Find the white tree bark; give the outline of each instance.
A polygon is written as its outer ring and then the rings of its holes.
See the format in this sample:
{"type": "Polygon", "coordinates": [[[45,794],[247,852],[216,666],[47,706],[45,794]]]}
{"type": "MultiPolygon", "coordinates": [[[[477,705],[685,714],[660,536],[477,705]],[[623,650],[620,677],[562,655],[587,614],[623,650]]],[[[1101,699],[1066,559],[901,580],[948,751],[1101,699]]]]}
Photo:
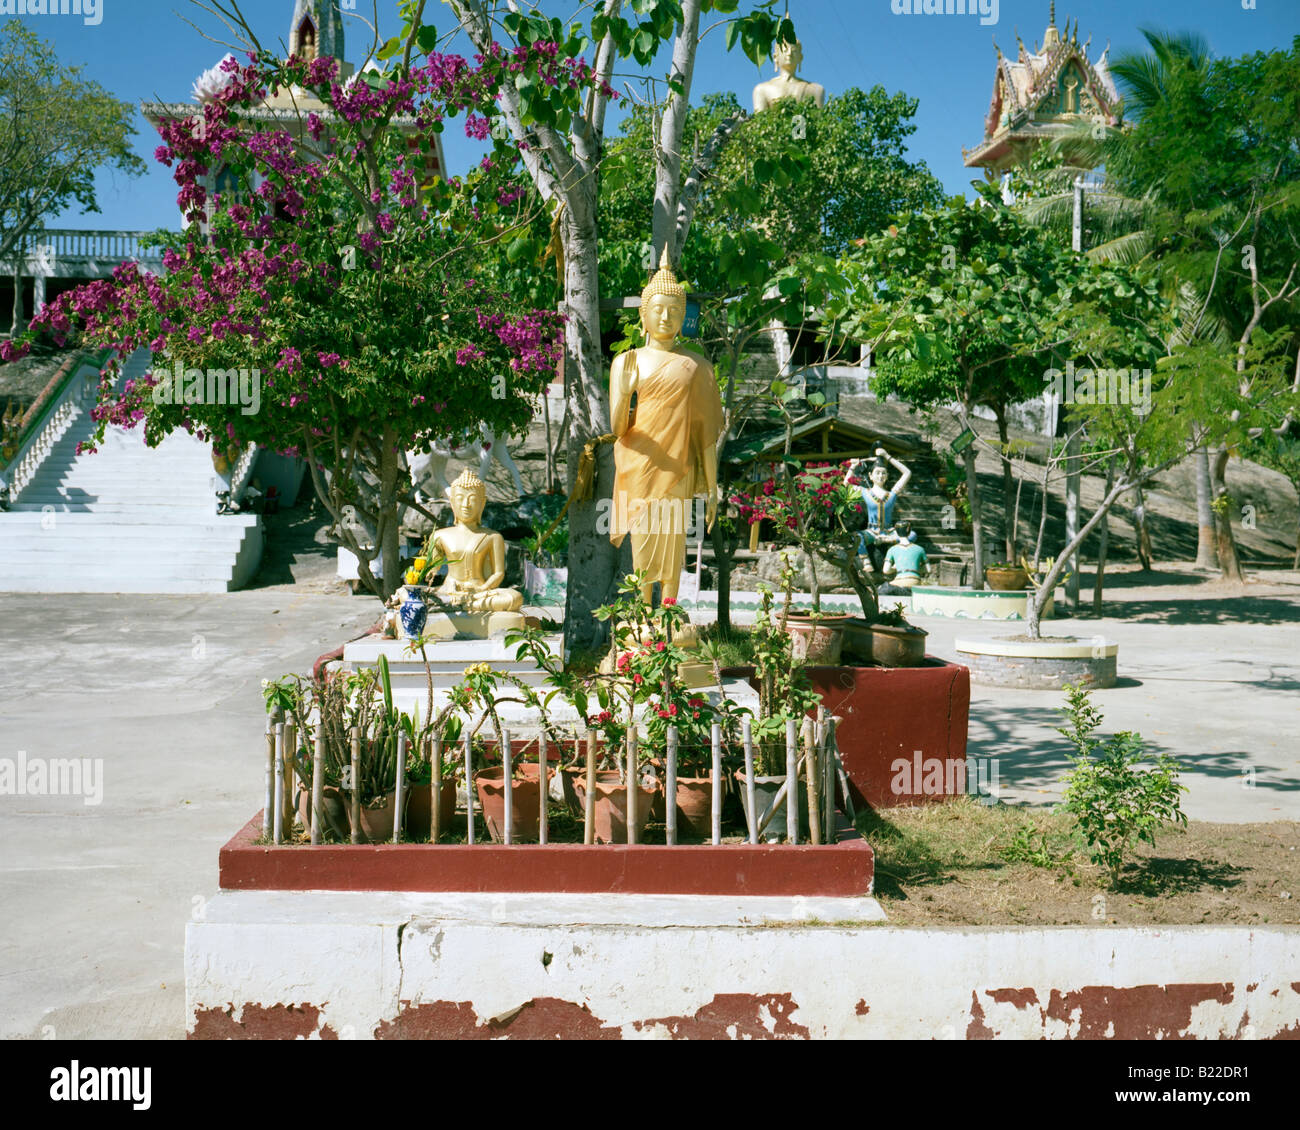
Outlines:
{"type": "Polygon", "coordinates": [[[656,185],[653,212],[653,236],[654,262],[658,263],[661,250],[667,245],[670,258],[675,262],[680,258],[681,246],[678,240],[678,206],[681,182],[682,140],[689,102],[698,38],[698,27],[702,0],[682,0],[683,22],[678,27],[669,79],[680,84],[680,91],[670,91],[661,119],[660,136],[656,145],[656,185]]]}

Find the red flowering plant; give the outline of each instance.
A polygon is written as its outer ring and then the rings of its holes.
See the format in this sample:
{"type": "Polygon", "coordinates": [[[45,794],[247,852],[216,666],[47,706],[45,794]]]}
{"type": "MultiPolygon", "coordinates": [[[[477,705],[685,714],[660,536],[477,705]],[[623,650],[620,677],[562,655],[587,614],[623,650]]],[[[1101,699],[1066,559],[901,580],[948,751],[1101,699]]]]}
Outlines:
{"type": "Polygon", "coordinates": [[[518,233],[545,221],[535,195],[522,196],[518,151],[502,141],[496,157],[466,177],[444,182],[426,168],[433,135],[459,114],[470,137],[484,134],[501,86],[528,71],[575,94],[597,80],[582,59],[557,58],[553,44],[538,42],[512,53],[497,49],[471,60],[435,52],[435,42],[418,29],[387,53],[388,68],[343,80],[334,58],[226,60],[226,84],[191,115],[163,121],[157,159],[173,169],[187,231],[163,235],[165,273],[152,276],[133,263],[53,300],[33,319],[31,336],[0,347],[5,361],[27,352],[36,333],[113,348],[95,410],[99,443],[110,425],[141,425],[152,446],[178,428],[222,446],[255,444],[304,458],[340,541],[358,556],[361,581],[384,597],[400,583],[398,520],[404,506],[419,509],[401,453],[487,423],[502,437],[528,427],[535,398],[553,378],[564,345],[561,316],[502,293],[505,271],[492,268],[518,233]],[[270,93],[292,87],[318,99],[325,108],[289,119],[258,113],[270,93]],[[114,377],[126,357],[148,348],[157,358],[152,373],[120,387],[114,377]],[[207,187],[218,172],[229,190],[215,194],[207,187]],[[370,564],[382,558],[382,582],[370,564]]]}
{"type": "Polygon", "coordinates": [[[699,658],[699,654],[681,647],[678,642],[690,617],[670,596],[653,608],[642,598],[642,575],[630,574],[621,582],[617,600],[594,611],[597,619],[612,622],[611,670],[594,677],[592,693],[602,709],[587,716],[590,728],[600,731],[613,751],[619,750],[634,719],[638,722],[638,755],[644,762],[665,757],[669,728],[677,728],[680,772],[686,775],[711,764],[711,734],[714,723],[722,724],[724,743],[734,736],[741,711],[726,699],[716,704],[707,696],[687,687],[681,675],[681,666],[699,658]]]}
{"type": "Polygon", "coordinates": [[[815,566],[818,555],[840,564],[850,576],[866,611],[874,609],[877,603],[872,586],[859,566],[857,556],[857,531],[865,525],[865,507],[858,492],[845,482],[845,475],[853,461],[837,462],[782,463],[776,466],[772,477],[752,485],[748,491],[733,493],[731,501],[745,522],[770,521],[778,542],[800,546],[811,563],[813,607],[820,612],[820,587],[815,566]]]}

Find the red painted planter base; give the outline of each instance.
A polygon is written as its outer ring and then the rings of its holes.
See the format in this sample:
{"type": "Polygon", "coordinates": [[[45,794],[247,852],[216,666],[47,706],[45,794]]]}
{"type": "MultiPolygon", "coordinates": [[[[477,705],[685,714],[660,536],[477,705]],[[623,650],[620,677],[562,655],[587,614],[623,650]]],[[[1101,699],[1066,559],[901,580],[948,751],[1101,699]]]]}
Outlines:
{"type": "Polygon", "coordinates": [[[257,845],[262,826],[260,813],[221,849],[219,860],[220,885],[223,890],[477,892],[526,892],[854,897],[872,892],[874,862],[872,848],[841,821],[841,843],[823,846],[797,845],[583,845],[405,844],[289,846],[257,845]]]}

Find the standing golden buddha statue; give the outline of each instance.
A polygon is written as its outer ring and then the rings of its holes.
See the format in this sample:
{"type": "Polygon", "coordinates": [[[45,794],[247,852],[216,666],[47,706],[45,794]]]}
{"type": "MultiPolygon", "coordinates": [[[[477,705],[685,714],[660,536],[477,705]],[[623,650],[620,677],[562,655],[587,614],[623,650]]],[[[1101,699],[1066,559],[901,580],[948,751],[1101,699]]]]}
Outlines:
{"type": "Polygon", "coordinates": [[[634,568],[644,572],[643,596],[649,603],[655,581],[661,585],[661,597],[676,598],[685,556],[689,513],[696,495],[706,494],[706,525],[711,530],[717,510],[717,443],[723,426],[723,413],[713,367],[704,356],[675,345],[686,317],[686,293],[674,274],[665,246],[659,269],[642,293],[639,314],[647,345],[618,355],[610,370],[615,477],[610,540],[617,547],[630,533],[634,568]]]}

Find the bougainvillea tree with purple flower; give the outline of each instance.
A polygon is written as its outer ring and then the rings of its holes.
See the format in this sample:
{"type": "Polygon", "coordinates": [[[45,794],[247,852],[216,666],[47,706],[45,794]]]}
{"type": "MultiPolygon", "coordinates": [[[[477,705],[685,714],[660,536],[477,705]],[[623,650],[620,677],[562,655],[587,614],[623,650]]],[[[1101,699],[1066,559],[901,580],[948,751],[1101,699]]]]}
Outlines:
{"type": "MultiPolygon", "coordinates": [[[[413,34],[398,66],[342,82],[334,58],[226,60],[227,82],[192,115],[163,121],[157,158],[173,169],[188,230],[168,240],[162,275],[149,275],[134,264],[56,299],[34,321],[33,331],[112,347],[119,362],[142,347],[153,351],[155,368],[147,377],[118,388],[109,365],[94,414],[100,441],[108,425],[142,426],[152,445],[179,427],[221,446],[257,444],[306,458],[319,497],[333,516],[340,541],[359,556],[361,580],[380,596],[390,593],[399,579],[399,521],[405,507],[417,506],[401,452],[488,423],[499,436],[527,429],[536,396],[553,377],[562,352],[562,317],[553,310],[537,310],[490,285],[492,273],[479,270],[533,219],[499,203],[511,188],[504,163],[446,183],[424,172],[430,137],[459,114],[473,134],[520,57],[489,53],[473,62],[432,52],[415,57],[413,34]],[[276,121],[252,113],[277,89],[295,87],[313,96],[327,109],[304,115],[297,136],[276,121]],[[246,397],[211,397],[212,373],[256,372],[255,411],[246,397]],[[205,186],[205,176],[217,167],[240,188],[215,196],[205,186]],[[382,559],[382,581],[369,566],[382,559]]],[[[588,78],[580,64],[556,62],[544,45],[521,59],[576,89],[588,78]]],[[[5,349],[12,356],[28,347],[22,341],[5,349]]]]}

